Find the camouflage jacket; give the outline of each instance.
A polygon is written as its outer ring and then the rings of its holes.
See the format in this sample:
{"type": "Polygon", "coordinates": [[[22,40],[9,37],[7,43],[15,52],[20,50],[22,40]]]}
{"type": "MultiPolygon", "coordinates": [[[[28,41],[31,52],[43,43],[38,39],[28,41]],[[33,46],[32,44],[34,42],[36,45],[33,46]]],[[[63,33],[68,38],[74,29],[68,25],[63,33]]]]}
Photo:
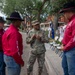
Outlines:
{"type": "Polygon", "coordinates": [[[45,33],[45,31],[41,30],[41,29],[37,31],[37,30],[32,29],[28,34],[27,39],[26,37],[26,42],[29,42],[32,49],[32,53],[35,53],[40,54],[45,52],[46,50],[44,44],[45,43],[47,43],[49,41],[48,37],[45,33]],[[35,35],[39,35],[41,38],[41,40],[35,39],[30,38],[35,34],[35,35]],[[44,42],[42,42],[43,40],[44,42]]]}

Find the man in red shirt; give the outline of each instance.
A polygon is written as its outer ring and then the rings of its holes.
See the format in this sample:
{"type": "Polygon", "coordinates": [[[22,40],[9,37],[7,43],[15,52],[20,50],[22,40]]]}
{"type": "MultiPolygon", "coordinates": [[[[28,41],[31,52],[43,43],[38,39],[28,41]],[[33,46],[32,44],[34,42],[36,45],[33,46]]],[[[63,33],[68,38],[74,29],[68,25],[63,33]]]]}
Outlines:
{"type": "Polygon", "coordinates": [[[3,53],[2,42],[2,37],[4,33],[4,29],[3,29],[5,21],[4,20],[1,16],[0,18],[0,75],[5,75],[5,65],[3,57],[3,53]]]}
{"type": "Polygon", "coordinates": [[[63,50],[63,54],[62,65],[64,73],[64,75],[75,75],[75,6],[74,2],[70,2],[70,0],[68,3],[64,4],[63,9],[59,12],[62,13],[63,13],[66,19],[67,18],[69,21],[66,27],[64,35],[62,42],[63,45],[61,46],[61,50],[63,50]]]}
{"type": "Polygon", "coordinates": [[[18,12],[12,12],[10,16],[10,18],[6,18],[6,19],[11,21],[12,23],[11,22],[10,26],[4,34],[2,38],[3,47],[4,53],[4,59],[7,69],[8,73],[7,71],[8,75],[20,75],[21,67],[22,66],[24,66],[24,62],[22,58],[23,49],[22,40],[22,36],[19,32],[18,28],[20,27],[21,23],[23,20],[18,12]]]}

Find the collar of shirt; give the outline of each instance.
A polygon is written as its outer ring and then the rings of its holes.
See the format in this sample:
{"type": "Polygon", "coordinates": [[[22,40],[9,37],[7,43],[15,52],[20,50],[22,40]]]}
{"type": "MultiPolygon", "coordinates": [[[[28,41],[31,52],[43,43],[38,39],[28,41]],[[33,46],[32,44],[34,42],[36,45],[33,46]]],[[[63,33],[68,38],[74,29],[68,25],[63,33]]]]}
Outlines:
{"type": "Polygon", "coordinates": [[[75,18],[75,14],[73,15],[72,16],[69,20],[69,22],[73,19],[75,18]]]}

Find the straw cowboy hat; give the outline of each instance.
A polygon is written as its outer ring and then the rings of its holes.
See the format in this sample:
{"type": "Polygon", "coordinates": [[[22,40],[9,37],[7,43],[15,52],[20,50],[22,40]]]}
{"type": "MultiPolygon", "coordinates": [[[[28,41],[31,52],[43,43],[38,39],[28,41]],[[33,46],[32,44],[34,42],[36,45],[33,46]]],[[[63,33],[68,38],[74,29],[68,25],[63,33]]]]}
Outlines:
{"type": "Polygon", "coordinates": [[[32,22],[33,27],[35,25],[39,25],[41,23],[37,20],[33,21],[32,22]]]}
{"type": "Polygon", "coordinates": [[[17,20],[24,21],[21,17],[19,13],[17,12],[12,12],[9,18],[5,18],[8,20],[12,20],[11,21],[13,20],[17,20]]]}
{"type": "Polygon", "coordinates": [[[63,6],[63,8],[58,12],[61,13],[69,11],[75,11],[75,3],[73,2],[67,2],[69,3],[65,3],[63,6]]]}

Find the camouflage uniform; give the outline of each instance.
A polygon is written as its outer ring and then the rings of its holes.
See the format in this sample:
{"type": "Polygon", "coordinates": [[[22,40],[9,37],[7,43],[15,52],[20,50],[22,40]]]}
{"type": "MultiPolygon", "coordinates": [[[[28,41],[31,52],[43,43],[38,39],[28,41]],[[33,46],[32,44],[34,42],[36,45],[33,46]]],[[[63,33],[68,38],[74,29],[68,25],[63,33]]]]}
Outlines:
{"type": "MultiPolygon", "coordinates": [[[[38,30],[32,29],[29,33],[27,39],[26,37],[26,42],[30,42],[30,44],[31,48],[32,48],[30,57],[28,62],[27,69],[28,73],[30,73],[32,72],[34,63],[35,63],[35,62],[37,58],[38,64],[39,68],[38,66],[38,71],[39,75],[41,75],[41,74],[43,67],[45,59],[45,54],[46,50],[44,44],[44,43],[48,42],[48,38],[46,34],[45,35],[45,31],[41,30],[42,29],[38,30]],[[34,34],[37,35],[39,35],[41,37],[41,41],[37,39],[33,39],[31,38],[34,34]],[[46,42],[41,42],[44,41],[46,42]]],[[[30,75],[31,74],[29,74],[29,75],[30,75]]]]}

